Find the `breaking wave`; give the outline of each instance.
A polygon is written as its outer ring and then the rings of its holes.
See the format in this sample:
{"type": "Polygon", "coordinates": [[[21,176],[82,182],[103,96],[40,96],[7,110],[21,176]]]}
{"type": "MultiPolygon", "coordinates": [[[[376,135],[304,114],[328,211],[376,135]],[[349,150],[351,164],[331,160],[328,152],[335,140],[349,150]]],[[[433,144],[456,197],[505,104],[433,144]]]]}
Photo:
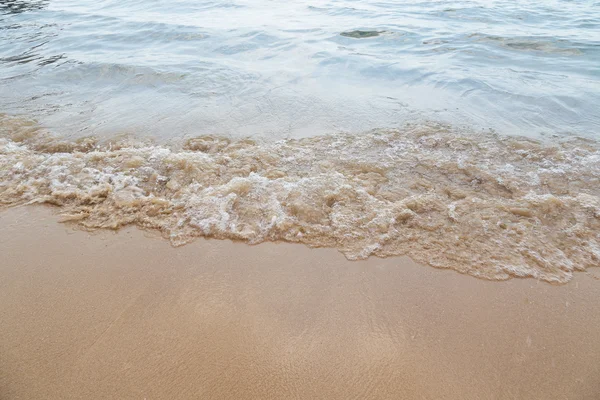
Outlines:
{"type": "Polygon", "coordinates": [[[244,241],[252,244],[268,241],[300,242],[313,247],[336,247],[350,259],[407,255],[420,262],[439,268],[448,268],[482,278],[502,280],[512,277],[532,277],[551,282],[567,283],[574,272],[600,265],[600,143],[572,137],[546,142],[519,137],[505,137],[489,133],[471,133],[436,124],[408,125],[400,130],[375,130],[359,135],[339,134],[266,142],[211,136],[195,137],[176,147],[125,140],[101,143],[89,138],[69,141],[58,138],[25,118],[0,116],[0,205],[7,207],[24,204],[44,203],[58,206],[63,219],[89,229],[105,228],[114,229],[131,224],[159,231],[175,245],[182,245],[200,236],[244,241]]]}

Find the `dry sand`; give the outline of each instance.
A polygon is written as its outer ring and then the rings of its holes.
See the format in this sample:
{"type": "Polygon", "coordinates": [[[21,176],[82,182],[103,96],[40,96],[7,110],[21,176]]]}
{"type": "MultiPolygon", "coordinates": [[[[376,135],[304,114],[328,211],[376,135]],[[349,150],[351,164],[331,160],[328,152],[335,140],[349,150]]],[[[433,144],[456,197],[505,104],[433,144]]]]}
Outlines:
{"type": "Polygon", "coordinates": [[[600,399],[600,270],[578,274],[568,285],[554,286],[529,279],[493,282],[415,264],[405,257],[349,262],[338,251],[287,244],[246,245],[227,241],[201,240],[177,249],[159,237],[133,228],[92,234],[59,224],[49,208],[24,207],[0,212],[0,399],[506,399],[600,399]]]}

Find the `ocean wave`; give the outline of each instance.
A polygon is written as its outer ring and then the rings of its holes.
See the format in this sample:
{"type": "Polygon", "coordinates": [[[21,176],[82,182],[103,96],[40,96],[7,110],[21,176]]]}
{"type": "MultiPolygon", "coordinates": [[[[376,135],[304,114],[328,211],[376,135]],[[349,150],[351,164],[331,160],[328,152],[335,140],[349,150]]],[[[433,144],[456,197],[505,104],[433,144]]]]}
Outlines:
{"type": "Polygon", "coordinates": [[[58,206],[63,219],[89,229],[116,229],[129,224],[158,230],[176,246],[200,237],[239,240],[254,244],[266,241],[285,241],[337,248],[350,259],[407,255],[420,262],[439,268],[448,268],[482,278],[501,280],[513,277],[531,277],[550,282],[564,283],[571,279],[573,272],[600,265],[600,143],[580,138],[558,138],[551,142],[463,131],[438,124],[407,125],[404,129],[379,129],[356,135],[342,133],[272,142],[214,136],[194,137],[177,146],[158,145],[127,138],[102,142],[89,138],[64,140],[40,128],[34,121],[6,115],[0,118],[0,203],[3,207],[42,203],[58,206]]]}

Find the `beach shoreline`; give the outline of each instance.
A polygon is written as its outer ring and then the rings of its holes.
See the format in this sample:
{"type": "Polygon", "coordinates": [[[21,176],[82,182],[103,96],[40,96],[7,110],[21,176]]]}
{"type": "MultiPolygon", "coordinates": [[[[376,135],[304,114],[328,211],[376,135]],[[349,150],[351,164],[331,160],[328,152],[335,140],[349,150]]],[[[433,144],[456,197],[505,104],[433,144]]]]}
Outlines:
{"type": "Polygon", "coordinates": [[[176,2],[0,0],[0,389],[0,400],[31,399],[418,400],[600,400],[600,22],[600,0],[573,2],[407,1],[180,1],[176,2]]]}
{"type": "Polygon", "coordinates": [[[407,125],[405,130],[380,129],[358,135],[328,134],[305,139],[264,142],[215,136],[190,137],[182,148],[151,145],[131,140],[100,143],[93,136],[83,140],[65,140],[26,118],[0,115],[0,179],[3,183],[0,202],[5,207],[29,204],[48,204],[60,207],[61,221],[74,223],[86,229],[117,229],[129,225],[160,231],[176,247],[200,237],[241,241],[251,244],[282,241],[338,249],[350,260],[407,255],[419,263],[493,280],[528,277],[556,283],[567,283],[576,272],[599,266],[600,196],[600,142],[569,137],[555,143],[471,132],[437,124],[407,125]]]}
{"type": "Polygon", "coordinates": [[[266,243],[255,246],[221,240],[199,240],[175,249],[157,234],[128,227],[118,231],[85,232],[59,223],[51,207],[31,206],[1,210],[0,250],[3,255],[0,289],[0,398],[149,398],[258,398],[343,399],[349,398],[464,399],[593,399],[600,391],[600,343],[596,340],[600,327],[600,312],[595,302],[600,292],[600,274],[597,269],[575,274],[571,282],[560,286],[527,279],[494,282],[416,264],[406,257],[349,261],[335,249],[310,249],[300,244],[266,243]]]}

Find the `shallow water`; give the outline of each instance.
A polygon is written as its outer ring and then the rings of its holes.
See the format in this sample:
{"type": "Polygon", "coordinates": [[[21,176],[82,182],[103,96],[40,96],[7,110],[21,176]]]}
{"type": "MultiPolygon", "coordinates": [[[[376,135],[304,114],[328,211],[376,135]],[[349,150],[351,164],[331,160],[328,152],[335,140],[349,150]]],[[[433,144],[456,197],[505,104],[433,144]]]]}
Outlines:
{"type": "Polygon", "coordinates": [[[435,120],[478,129],[494,129],[502,133],[535,136],[562,132],[597,138],[600,125],[600,4],[596,1],[358,1],[354,0],[274,2],[262,0],[205,1],[112,0],[99,2],[87,0],[1,0],[0,9],[0,112],[31,115],[62,135],[111,135],[119,131],[165,139],[198,134],[251,135],[272,138],[309,136],[337,131],[361,132],[373,128],[398,127],[409,121],[435,120]],[[340,35],[355,31],[379,33],[362,35],[340,35]]]}
{"type": "Polygon", "coordinates": [[[90,229],[116,229],[131,224],[159,231],[176,246],[202,236],[256,243],[281,240],[340,249],[349,259],[407,255],[420,262],[489,279],[530,277],[564,284],[575,272],[600,265],[600,2],[424,2],[382,3],[352,1],[275,3],[263,1],[210,2],[108,1],[2,1],[0,76],[0,208],[39,202],[59,206],[64,219],[90,229]]]}

